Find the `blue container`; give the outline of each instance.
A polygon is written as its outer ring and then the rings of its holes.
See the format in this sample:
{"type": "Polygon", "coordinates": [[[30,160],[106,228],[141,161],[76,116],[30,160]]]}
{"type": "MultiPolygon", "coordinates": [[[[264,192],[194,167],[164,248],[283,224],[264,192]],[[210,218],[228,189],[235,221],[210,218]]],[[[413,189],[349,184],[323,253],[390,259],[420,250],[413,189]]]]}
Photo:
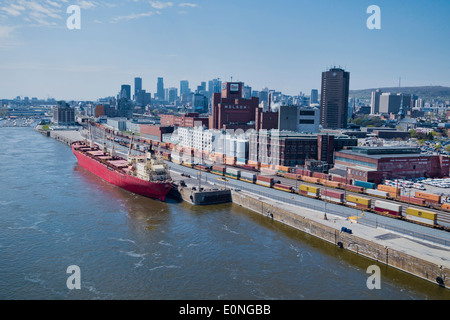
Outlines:
{"type": "Polygon", "coordinates": [[[367,182],[356,180],[354,180],[354,185],[357,186],[362,187],[366,189],[375,189],[376,187],[377,186],[373,183],[367,182]]]}

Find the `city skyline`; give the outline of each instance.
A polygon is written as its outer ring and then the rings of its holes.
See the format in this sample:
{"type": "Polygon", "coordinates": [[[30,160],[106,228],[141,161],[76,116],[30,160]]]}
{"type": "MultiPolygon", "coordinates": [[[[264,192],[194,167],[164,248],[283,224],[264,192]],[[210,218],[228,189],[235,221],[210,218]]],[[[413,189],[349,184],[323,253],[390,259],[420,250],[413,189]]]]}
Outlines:
{"type": "Polygon", "coordinates": [[[450,3],[408,1],[407,5],[397,1],[347,1],[338,5],[332,1],[288,1],[274,2],[230,1],[225,2],[201,0],[189,1],[150,1],[26,0],[8,1],[0,3],[0,74],[0,98],[11,99],[20,96],[53,97],[59,100],[95,100],[102,97],[115,96],[123,84],[134,86],[134,77],[142,78],[142,88],[153,94],[157,92],[157,78],[164,77],[164,86],[179,88],[180,80],[188,80],[192,91],[203,81],[219,78],[223,81],[240,81],[258,91],[266,87],[292,96],[302,92],[309,94],[312,89],[320,89],[322,72],[334,66],[342,68],[351,73],[350,90],[398,86],[400,77],[402,86],[450,85],[448,74],[450,67],[446,54],[450,48],[447,38],[450,32],[446,14],[450,8],[450,3]],[[365,24],[370,15],[365,11],[373,3],[381,8],[381,30],[369,30],[365,24]],[[65,23],[70,14],[66,10],[71,4],[81,7],[81,30],[69,30],[65,23]]]}

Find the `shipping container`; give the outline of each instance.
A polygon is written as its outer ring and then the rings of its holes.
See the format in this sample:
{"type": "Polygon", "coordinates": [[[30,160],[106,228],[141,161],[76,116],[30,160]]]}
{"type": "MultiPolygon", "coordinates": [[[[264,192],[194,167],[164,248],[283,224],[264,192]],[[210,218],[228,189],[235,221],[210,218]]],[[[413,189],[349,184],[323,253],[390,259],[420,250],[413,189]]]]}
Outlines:
{"type": "Polygon", "coordinates": [[[222,175],[222,177],[225,173],[225,167],[223,166],[217,165],[213,165],[211,171],[213,173],[218,175],[222,175]]]}
{"type": "Polygon", "coordinates": [[[286,166],[277,165],[276,167],[275,165],[275,170],[279,173],[289,173],[290,171],[290,167],[286,166]]]}
{"type": "Polygon", "coordinates": [[[295,173],[299,174],[299,175],[311,177],[312,176],[312,172],[308,170],[304,169],[296,168],[295,171],[295,173]]]}
{"type": "Polygon", "coordinates": [[[257,169],[255,168],[258,168],[252,165],[248,164],[246,165],[241,165],[240,167],[244,169],[249,170],[256,171],[257,169]]]}
{"type": "Polygon", "coordinates": [[[274,184],[273,188],[276,189],[283,191],[290,192],[294,192],[294,188],[290,186],[282,184],[277,184],[279,183],[275,184],[274,184]]]}
{"type": "Polygon", "coordinates": [[[348,178],[346,179],[345,177],[337,176],[332,176],[332,181],[340,182],[341,183],[346,184],[350,184],[352,183],[352,179],[348,179],[348,178]]]}
{"type": "Polygon", "coordinates": [[[277,175],[277,171],[272,169],[267,168],[263,168],[263,166],[260,170],[261,173],[265,175],[275,175],[273,176],[277,175]]]}
{"type": "Polygon", "coordinates": [[[322,179],[320,179],[320,183],[325,186],[335,188],[340,188],[342,187],[342,183],[334,181],[322,179]]]}
{"type": "Polygon", "coordinates": [[[271,177],[264,176],[258,175],[257,178],[256,183],[260,185],[262,185],[268,187],[273,187],[274,181],[275,180],[271,177]]]}
{"type": "Polygon", "coordinates": [[[366,189],[365,193],[366,192],[369,195],[371,195],[383,198],[387,198],[389,197],[389,193],[385,191],[382,191],[374,189],[366,189]]]}
{"type": "Polygon", "coordinates": [[[236,158],[236,164],[239,165],[246,165],[247,162],[246,159],[238,158],[236,158]]]}
{"type": "Polygon", "coordinates": [[[226,168],[225,175],[228,177],[235,179],[239,179],[240,177],[241,171],[237,169],[231,168],[226,168]]]}
{"type": "Polygon", "coordinates": [[[354,185],[357,186],[364,187],[362,188],[369,189],[375,189],[376,187],[376,185],[374,183],[357,180],[354,180],[354,185]]]}
{"type": "Polygon", "coordinates": [[[294,180],[298,180],[299,177],[300,176],[294,173],[285,173],[284,172],[283,177],[294,180]]]}
{"type": "Polygon", "coordinates": [[[358,196],[351,195],[347,195],[346,198],[346,200],[347,204],[358,207],[359,208],[364,208],[366,209],[371,208],[371,199],[358,196]]]}
{"type": "Polygon", "coordinates": [[[342,188],[346,189],[346,190],[358,193],[364,193],[364,188],[362,187],[352,185],[348,184],[344,185],[343,184],[342,188]]]}
{"type": "Polygon", "coordinates": [[[438,217],[437,213],[420,209],[418,208],[407,208],[406,215],[406,219],[417,222],[424,223],[429,225],[433,225],[437,224],[437,217],[438,217]]]}
{"type": "Polygon", "coordinates": [[[240,180],[243,181],[249,182],[251,183],[255,183],[257,175],[254,173],[247,172],[241,171],[240,180]]]}
{"type": "Polygon", "coordinates": [[[425,205],[425,200],[423,199],[407,196],[403,195],[404,196],[400,196],[400,201],[406,202],[419,205],[425,205]]]}
{"type": "Polygon", "coordinates": [[[311,186],[299,184],[299,194],[305,195],[317,198],[320,197],[320,188],[318,187],[311,186]]]}
{"type": "Polygon", "coordinates": [[[316,184],[320,182],[320,179],[318,178],[313,177],[305,176],[302,175],[300,179],[306,182],[312,183],[316,184]]]}
{"type": "Polygon", "coordinates": [[[431,203],[440,204],[441,202],[441,196],[439,195],[434,194],[426,193],[420,191],[416,191],[415,193],[415,197],[420,199],[424,199],[427,202],[431,203]]]}
{"type": "Polygon", "coordinates": [[[387,214],[395,216],[399,216],[398,217],[402,215],[403,206],[398,204],[393,203],[384,201],[376,200],[374,204],[374,208],[373,208],[375,212],[387,214]]]}
{"type": "Polygon", "coordinates": [[[323,200],[327,200],[333,202],[341,204],[344,202],[344,193],[339,191],[333,190],[328,190],[322,189],[321,192],[321,197],[323,200]]]}
{"type": "Polygon", "coordinates": [[[322,179],[331,180],[331,175],[326,174],[317,172],[313,172],[312,175],[312,177],[322,179]]]}
{"type": "Polygon", "coordinates": [[[442,204],[441,208],[444,210],[449,211],[450,211],[450,204],[446,203],[442,204]]]}
{"type": "Polygon", "coordinates": [[[401,189],[397,187],[385,185],[380,184],[377,188],[378,190],[388,192],[389,196],[393,198],[397,198],[400,194],[400,191],[401,189]]]}

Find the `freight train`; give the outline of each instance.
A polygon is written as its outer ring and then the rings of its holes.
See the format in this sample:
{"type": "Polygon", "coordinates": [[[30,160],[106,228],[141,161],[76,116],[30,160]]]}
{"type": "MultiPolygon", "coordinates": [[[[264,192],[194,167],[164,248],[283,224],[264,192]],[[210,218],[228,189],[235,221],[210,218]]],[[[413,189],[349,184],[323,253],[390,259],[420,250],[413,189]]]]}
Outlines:
{"type": "MultiPolygon", "coordinates": [[[[286,173],[278,174],[284,177],[315,184],[316,186],[300,183],[297,188],[289,185],[283,184],[274,177],[241,170],[235,167],[229,167],[218,165],[213,165],[208,171],[224,178],[226,177],[251,183],[287,192],[346,206],[390,217],[437,228],[442,228],[437,222],[438,214],[421,208],[407,208],[405,215],[403,212],[403,205],[392,202],[379,200],[374,200],[363,195],[369,195],[374,196],[388,200],[396,200],[390,192],[371,188],[367,189],[361,186],[350,185],[344,182],[339,182],[321,178],[316,175],[316,177],[305,175],[286,173]],[[347,195],[344,190],[353,191],[347,195]],[[356,195],[353,193],[361,193],[361,195],[356,195]]],[[[427,202],[417,202],[409,201],[415,204],[425,203],[427,202]]],[[[420,196],[427,197],[422,192],[420,196]]],[[[437,198],[430,197],[436,200],[437,198]]]]}
{"type": "MultiPolygon", "coordinates": [[[[174,144],[154,141],[141,137],[134,140],[146,144],[162,155],[163,159],[195,169],[215,174],[223,178],[229,178],[301,195],[367,211],[428,226],[442,228],[437,223],[438,214],[424,208],[431,208],[450,212],[450,204],[441,204],[441,196],[418,191],[412,196],[400,196],[400,189],[394,186],[378,185],[368,182],[354,180],[308,170],[283,166],[276,166],[275,170],[260,167],[260,164],[251,162],[234,163],[229,166],[217,165],[212,166],[196,164],[188,160],[193,157],[186,157],[186,151],[193,156],[193,150],[181,150],[174,144]],[[273,175],[304,182],[309,184],[298,184],[297,188],[284,184],[269,175],[273,175]],[[392,200],[415,205],[417,208],[407,208],[404,215],[402,204],[387,201],[383,200],[392,200]],[[376,197],[382,200],[374,200],[363,195],[376,197]],[[354,193],[346,195],[345,190],[354,193]],[[172,149],[179,152],[171,154],[172,149]]],[[[118,132],[110,132],[120,137],[131,139],[132,136],[118,132]]],[[[101,124],[94,124],[98,127],[105,129],[101,124]]]]}

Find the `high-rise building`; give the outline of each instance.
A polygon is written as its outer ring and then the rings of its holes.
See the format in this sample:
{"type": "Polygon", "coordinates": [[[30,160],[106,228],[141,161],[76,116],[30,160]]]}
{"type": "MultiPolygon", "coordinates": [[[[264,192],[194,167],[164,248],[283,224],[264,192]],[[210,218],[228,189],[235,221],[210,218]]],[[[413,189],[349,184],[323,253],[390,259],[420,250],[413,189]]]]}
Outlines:
{"type": "Polygon", "coordinates": [[[311,133],[319,133],[320,111],[318,108],[306,106],[280,106],[278,112],[279,112],[278,121],[278,129],[283,130],[296,132],[311,133]]]}
{"type": "Polygon", "coordinates": [[[165,98],[165,94],[163,78],[162,77],[158,77],[157,84],[157,91],[156,95],[157,99],[161,100],[162,102],[165,98]]]}
{"type": "Polygon", "coordinates": [[[135,89],[134,92],[134,98],[135,100],[138,94],[142,89],[142,78],[138,77],[137,77],[133,80],[135,80],[134,89],[135,89]]]}
{"type": "Polygon", "coordinates": [[[397,114],[400,112],[405,112],[410,110],[411,104],[411,94],[404,94],[400,93],[396,94],[388,93],[383,93],[380,97],[379,108],[379,112],[385,114],[397,114]]]}
{"type": "Polygon", "coordinates": [[[56,106],[54,108],[53,119],[53,123],[57,125],[64,126],[68,126],[75,125],[75,114],[74,110],[69,104],[64,101],[58,101],[56,106]]]}
{"type": "Polygon", "coordinates": [[[371,114],[379,114],[380,101],[380,97],[382,93],[381,90],[376,90],[371,93],[371,114]]]}
{"type": "Polygon", "coordinates": [[[189,81],[187,80],[181,80],[180,83],[180,96],[182,96],[182,95],[190,92],[189,85],[189,81]]]}
{"type": "Polygon", "coordinates": [[[311,92],[310,101],[310,105],[314,104],[318,104],[319,103],[318,94],[318,90],[316,89],[312,89],[311,92]]]}
{"type": "Polygon", "coordinates": [[[347,127],[348,113],[349,83],[350,77],[350,73],[338,68],[331,68],[330,70],[322,73],[322,81],[320,107],[321,114],[320,117],[320,123],[324,129],[334,129],[345,128],[347,127]]]}
{"type": "Polygon", "coordinates": [[[119,95],[119,99],[126,99],[131,100],[131,86],[129,85],[122,85],[121,88],[121,90],[119,95]]]}

